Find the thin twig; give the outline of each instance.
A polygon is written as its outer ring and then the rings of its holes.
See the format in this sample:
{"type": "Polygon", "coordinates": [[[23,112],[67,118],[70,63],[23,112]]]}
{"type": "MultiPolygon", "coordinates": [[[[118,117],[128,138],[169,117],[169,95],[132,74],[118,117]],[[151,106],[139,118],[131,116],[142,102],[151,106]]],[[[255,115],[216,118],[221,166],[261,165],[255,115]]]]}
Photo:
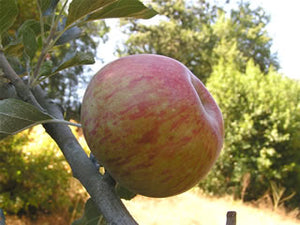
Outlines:
{"type": "MultiPolygon", "coordinates": [[[[34,81],[37,80],[39,72],[40,72],[40,69],[43,62],[44,61],[49,50],[48,47],[44,47],[42,50],[37,62],[33,75],[34,81]]],[[[46,41],[45,46],[48,46],[55,34],[56,28],[57,27],[51,27],[51,29],[48,37],[46,41]]]]}
{"type": "Polygon", "coordinates": [[[65,29],[58,34],[56,38],[55,36],[55,32],[56,34],[58,24],[64,10],[67,4],[68,0],[66,0],[60,11],[58,16],[56,17],[54,13],[53,18],[49,35],[46,40],[45,43],[43,41],[43,47],[40,55],[37,62],[33,75],[33,82],[30,84],[33,86],[37,85],[39,82],[38,83],[40,69],[49,51],[54,45],[60,36],[64,33],[66,29],[65,29]]]}
{"type": "Polygon", "coordinates": [[[45,39],[44,32],[44,25],[43,14],[41,6],[39,0],[35,1],[37,2],[37,6],[40,16],[39,14],[40,18],[40,22],[41,32],[42,43],[44,44],[44,37],[45,39]]]}

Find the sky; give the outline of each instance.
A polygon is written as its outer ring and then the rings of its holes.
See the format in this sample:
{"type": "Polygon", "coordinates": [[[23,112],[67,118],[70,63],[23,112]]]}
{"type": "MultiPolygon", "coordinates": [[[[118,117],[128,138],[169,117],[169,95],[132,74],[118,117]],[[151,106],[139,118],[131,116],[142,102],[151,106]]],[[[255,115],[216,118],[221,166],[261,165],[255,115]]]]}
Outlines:
{"type": "Polygon", "coordinates": [[[300,50],[300,25],[299,27],[300,17],[299,11],[300,7],[300,0],[284,0],[286,1],[278,0],[251,0],[251,3],[258,5],[263,7],[267,13],[271,16],[271,20],[267,28],[268,31],[273,40],[273,44],[272,51],[277,52],[281,68],[280,72],[289,77],[294,78],[300,80],[300,56],[299,58],[300,50]]]}
{"type": "MultiPolygon", "coordinates": [[[[281,67],[279,72],[291,78],[300,80],[300,30],[299,25],[300,19],[300,15],[299,11],[300,7],[300,0],[251,0],[252,7],[259,6],[263,7],[267,14],[271,15],[271,20],[266,29],[273,40],[273,45],[271,49],[273,53],[277,52],[278,59],[281,67]]],[[[103,58],[105,64],[117,58],[117,57],[113,55],[114,49],[117,43],[122,44],[122,39],[126,37],[116,28],[117,20],[110,19],[106,21],[112,26],[109,36],[109,41],[103,45],[99,45],[98,57],[103,58]]],[[[95,72],[100,69],[98,61],[91,69],[95,72]]],[[[156,19],[152,18],[146,22],[150,23],[156,19]]],[[[233,0],[231,3],[238,2],[233,0]]]]}

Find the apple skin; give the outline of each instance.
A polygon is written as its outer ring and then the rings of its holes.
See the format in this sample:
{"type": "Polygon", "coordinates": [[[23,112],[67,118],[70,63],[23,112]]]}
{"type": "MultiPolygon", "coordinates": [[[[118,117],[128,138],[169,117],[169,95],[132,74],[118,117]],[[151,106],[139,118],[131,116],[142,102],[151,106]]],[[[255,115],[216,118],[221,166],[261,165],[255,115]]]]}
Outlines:
{"type": "Polygon", "coordinates": [[[219,155],[223,142],[224,131],[222,115],[220,110],[213,98],[200,80],[181,63],[168,57],[151,54],[142,54],[124,57],[114,61],[102,68],[93,78],[88,86],[83,99],[81,113],[81,119],[84,135],[91,151],[99,161],[117,182],[135,193],[151,197],[166,197],[182,193],[197,184],[209,171],[219,155]]]}

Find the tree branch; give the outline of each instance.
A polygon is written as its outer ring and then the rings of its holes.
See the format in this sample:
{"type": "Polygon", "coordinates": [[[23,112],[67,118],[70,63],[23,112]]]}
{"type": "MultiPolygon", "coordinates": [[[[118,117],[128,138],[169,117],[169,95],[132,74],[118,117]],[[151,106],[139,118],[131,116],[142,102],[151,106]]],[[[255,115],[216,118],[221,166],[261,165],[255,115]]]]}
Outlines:
{"type": "MultiPolygon", "coordinates": [[[[106,220],[109,225],[135,225],[137,224],[115,192],[115,182],[107,175],[102,176],[91,161],[87,156],[67,125],[59,124],[43,124],[47,132],[57,143],[71,167],[74,176],[78,179],[88,192],[106,220]]],[[[15,72],[7,60],[3,52],[0,50],[0,66],[3,70],[6,78],[7,78],[12,82],[19,97],[24,100],[36,106],[41,110],[46,111],[51,115],[58,119],[63,119],[63,115],[59,106],[51,102],[46,96],[45,92],[38,86],[31,90],[15,72]]]]}
{"type": "Polygon", "coordinates": [[[0,100],[1,100],[9,98],[18,98],[15,88],[11,83],[0,83],[0,100]]]}
{"type": "MultiPolygon", "coordinates": [[[[45,124],[44,126],[47,132],[57,143],[71,167],[73,174],[83,185],[99,208],[109,225],[110,224],[137,224],[131,216],[115,192],[114,183],[110,177],[106,175],[102,176],[91,161],[87,156],[74,136],[68,126],[61,124],[45,124]]],[[[63,119],[63,115],[59,107],[47,100],[41,88],[38,87],[34,89],[34,94],[41,105],[53,116],[58,119],[63,119]]]]}
{"type": "Polygon", "coordinates": [[[44,112],[46,112],[45,111],[36,100],[31,91],[28,85],[26,85],[22,79],[18,76],[7,60],[5,56],[3,51],[0,50],[0,68],[2,68],[4,73],[4,76],[11,81],[15,88],[19,97],[26,102],[30,103],[35,106],[40,110],[44,112]]]}

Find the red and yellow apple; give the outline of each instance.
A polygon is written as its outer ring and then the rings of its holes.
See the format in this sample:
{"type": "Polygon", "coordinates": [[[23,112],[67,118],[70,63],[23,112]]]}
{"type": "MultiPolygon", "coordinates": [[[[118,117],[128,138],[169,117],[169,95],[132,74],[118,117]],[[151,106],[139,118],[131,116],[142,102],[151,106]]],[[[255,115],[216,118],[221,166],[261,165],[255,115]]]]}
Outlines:
{"type": "Polygon", "coordinates": [[[85,93],[82,104],[81,119],[84,135],[91,151],[99,161],[117,182],[132,191],[139,194],[152,197],[165,197],[182,193],[197,184],[210,170],[217,158],[222,147],[224,132],[222,115],[219,108],[211,95],[199,79],[181,63],[168,57],[151,54],[142,54],[124,57],[114,61],[102,68],[93,78],[89,84],[85,93]]]}

